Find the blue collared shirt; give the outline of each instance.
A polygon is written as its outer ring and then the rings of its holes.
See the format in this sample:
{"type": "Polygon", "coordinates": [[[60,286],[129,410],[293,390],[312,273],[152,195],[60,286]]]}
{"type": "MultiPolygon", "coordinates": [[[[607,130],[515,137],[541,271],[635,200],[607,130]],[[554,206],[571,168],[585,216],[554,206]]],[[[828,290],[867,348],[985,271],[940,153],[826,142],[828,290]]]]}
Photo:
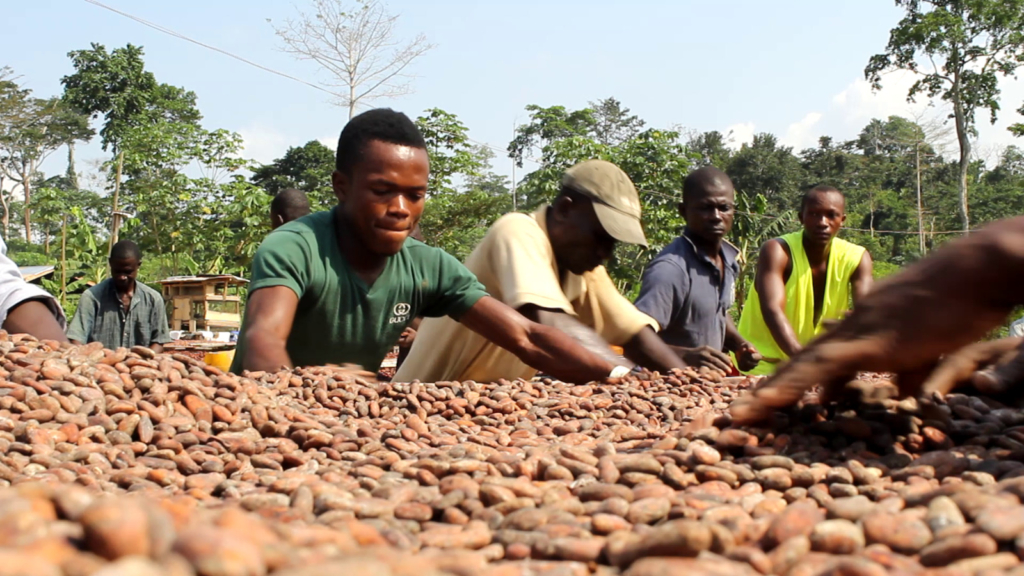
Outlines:
{"type": "Polygon", "coordinates": [[[171,341],[165,304],[161,294],[138,281],[128,311],[124,310],[112,279],[107,279],[83,293],[76,313],[67,332],[68,339],[86,343],[100,341],[107,349],[115,349],[119,347],[148,346],[155,343],[164,344],[171,341]]]}
{"type": "Polygon", "coordinates": [[[739,270],[737,262],[738,250],[726,241],[721,244],[721,253],[724,263],[724,279],[721,271],[708,256],[699,252],[684,228],[684,233],[663,249],[645,269],[640,293],[635,303],[638,309],[654,318],[661,326],[660,335],[669,345],[692,348],[707,345],[722,351],[725,342],[727,315],[734,299],[734,289],[739,270]]]}

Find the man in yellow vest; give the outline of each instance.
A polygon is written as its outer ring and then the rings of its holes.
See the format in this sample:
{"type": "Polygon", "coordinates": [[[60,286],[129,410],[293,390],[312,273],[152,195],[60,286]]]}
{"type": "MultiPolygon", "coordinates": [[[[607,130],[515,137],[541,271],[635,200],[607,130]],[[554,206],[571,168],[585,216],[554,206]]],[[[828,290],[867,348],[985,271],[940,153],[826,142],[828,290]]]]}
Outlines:
{"type": "Polygon", "coordinates": [[[823,331],[826,323],[842,319],[849,310],[851,299],[855,302],[866,294],[870,287],[872,278],[872,259],[866,249],[836,237],[845,220],[845,198],[838,189],[828,186],[817,186],[805,192],[800,205],[800,220],[804,229],[766,242],[760,252],[754,284],[743,309],[738,327],[740,335],[760,352],[763,359],[748,375],[768,375],[773,373],[779,363],[800,351],[802,347],[823,331]]]}
{"type": "Polygon", "coordinates": [[[894,275],[863,298],[846,318],[813,342],[750,393],[736,400],[730,407],[734,424],[753,424],[769,419],[774,411],[798,403],[814,386],[823,386],[819,398],[841,397],[847,384],[860,371],[893,373],[901,396],[931,396],[946,393],[960,384],[970,383],[979,392],[1012,407],[1024,394],[1024,344],[1021,337],[991,341],[982,339],[1006,320],[1015,308],[1024,304],[1024,291],[1019,289],[1024,277],[1024,216],[997,221],[951,242],[894,275]]]}

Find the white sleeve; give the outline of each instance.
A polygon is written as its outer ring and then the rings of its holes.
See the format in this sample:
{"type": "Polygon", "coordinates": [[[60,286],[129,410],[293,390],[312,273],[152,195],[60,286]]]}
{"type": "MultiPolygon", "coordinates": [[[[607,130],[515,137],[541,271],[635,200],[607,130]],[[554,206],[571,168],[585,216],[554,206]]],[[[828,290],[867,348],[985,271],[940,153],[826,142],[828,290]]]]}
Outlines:
{"type": "Polygon", "coordinates": [[[62,328],[66,326],[66,319],[63,311],[54,297],[40,287],[29,283],[24,280],[16,264],[6,255],[7,249],[6,244],[0,238],[0,327],[5,322],[9,311],[20,303],[30,299],[38,299],[44,302],[52,311],[62,328]]]}

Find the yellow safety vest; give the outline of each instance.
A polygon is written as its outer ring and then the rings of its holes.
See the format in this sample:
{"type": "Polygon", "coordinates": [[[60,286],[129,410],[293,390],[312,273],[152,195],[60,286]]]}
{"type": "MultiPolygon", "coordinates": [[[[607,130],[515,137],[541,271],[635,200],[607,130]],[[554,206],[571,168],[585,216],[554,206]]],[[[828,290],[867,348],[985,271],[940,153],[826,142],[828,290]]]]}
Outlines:
{"type": "MultiPolygon", "coordinates": [[[[814,324],[814,291],[812,274],[804,247],[802,230],[780,237],[789,246],[792,270],[785,286],[785,314],[793,329],[799,344],[805,345],[823,331],[823,321],[842,319],[850,306],[851,285],[850,280],[864,254],[865,248],[838,238],[832,239],[827,266],[827,275],[821,313],[818,322],[814,324]]],[[[738,328],[740,335],[754,346],[764,358],[774,358],[784,360],[789,357],[778,346],[765,323],[757,290],[752,287],[742,311],[738,328]]],[[[779,364],[762,362],[747,374],[756,375],[771,375],[779,364]]]]}

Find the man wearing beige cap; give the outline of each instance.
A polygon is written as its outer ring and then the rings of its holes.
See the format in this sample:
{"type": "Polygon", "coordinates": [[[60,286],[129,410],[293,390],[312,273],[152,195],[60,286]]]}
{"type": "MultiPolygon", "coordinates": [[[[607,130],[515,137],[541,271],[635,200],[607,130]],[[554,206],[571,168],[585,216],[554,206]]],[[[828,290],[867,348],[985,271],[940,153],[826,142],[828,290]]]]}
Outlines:
{"type": "MultiPolygon", "coordinates": [[[[657,323],[619,294],[603,265],[611,256],[617,241],[647,246],[640,220],[641,210],[637,191],[627,175],[615,165],[598,159],[580,163],[565,172],[560,193],[552,204],[543,206],[530,215],[513,212],[497,220],[467,260],[466,267],[477,276],[489,294],[538,323],[559,329],[579,341],[584,347],[618,365],[632,364],[613,353],[609,345],[621,346],[630,360],[647,368],[664,371],[686,365],[656,334],[657,323]]],[[[489,381],[533,377],[538,370],[449,318],[426,318],[421,325],[408,357],[395,376],[394,381],[407,382],[416,379],[427,382],[453,380],[489,381]]]]}

